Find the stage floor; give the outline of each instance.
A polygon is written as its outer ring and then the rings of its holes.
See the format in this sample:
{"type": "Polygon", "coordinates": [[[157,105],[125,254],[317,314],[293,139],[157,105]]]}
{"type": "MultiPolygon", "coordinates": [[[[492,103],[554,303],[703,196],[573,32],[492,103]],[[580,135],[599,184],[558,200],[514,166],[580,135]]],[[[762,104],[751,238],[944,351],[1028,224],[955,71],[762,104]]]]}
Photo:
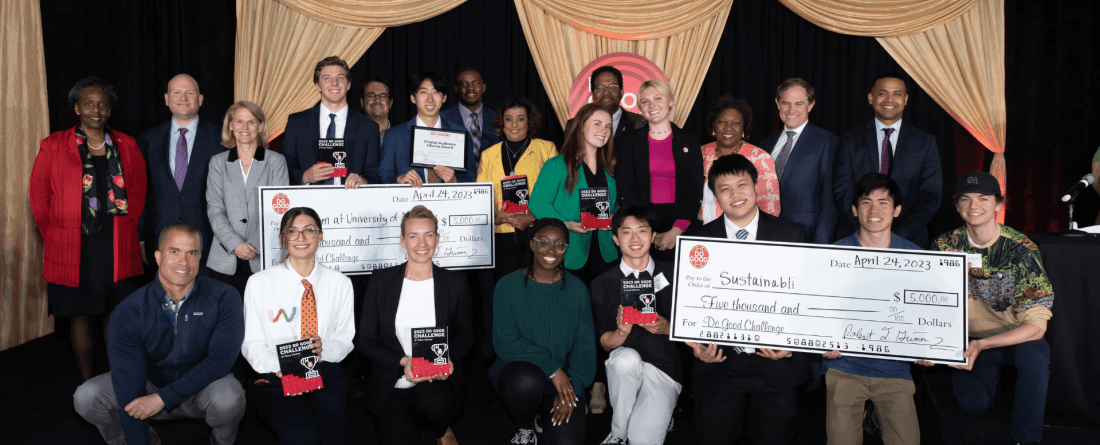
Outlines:
{"type": "MultiPolygon", "coordinates": [[[[0,363],[9,364],[0,368],[0,380],[5,382],[4,403],[0,404],[0,444],[96,444],[102,442],[95,428],[79,417],[73,409],[72,395],[79,381],[67,341],[58,334],[52,334],[23,345],[0,352],[0,363]]],[[[930,369],[914,368],[923,444],[1004,444],[1009,442],[1007,421],[1010,412],[1011,386],[1002,381],[993,409],[979,416],[969,416],[960,411],[951,392],[949,371],[943,366],[930,369]]],[[[515,431],[502,406],[484,378],[484,364],[478,358],[469,361],[467,395],[463,416],[452,428],[461,444],[507,444],[515,431]]],[[[795,444],[825,444],[824,415],[825,390],[800,391],[800,428],[795,444]]],[[[1100,427],[1067,423],[1048,414],[1043,444],[1100,444],[1100,427]]],[[[208,429],[199,419],[153,423],[165,445],[206,445],[209,439],[208,429]]],[[[365,412],[362,399],[349,397],[347,434],[349,444],[375,444],[374,422],[365,412]]],[[[260,423],[250,408],[242,423],[238,445],[275,445],[275,439],[260,423]]],[[[674,431],[669,434],[666,444],[689,444],[693,442],[693,426],[689,413],[677,412],[674,431]]],[[[589,415],[586,444],[599,444],[609,432],[611,414],[589,415]]],[[[866,436],[865,444],[882,444],[878,438],[866,436]]],[[[434,444],[429,433],[424,433],[423,444],[434,444]]]]}

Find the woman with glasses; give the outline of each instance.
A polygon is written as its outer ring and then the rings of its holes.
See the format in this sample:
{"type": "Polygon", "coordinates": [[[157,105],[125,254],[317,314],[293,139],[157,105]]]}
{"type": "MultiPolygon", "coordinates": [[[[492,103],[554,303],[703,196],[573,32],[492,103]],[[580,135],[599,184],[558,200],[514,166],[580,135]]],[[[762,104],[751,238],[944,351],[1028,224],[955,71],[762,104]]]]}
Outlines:
{"type": "Polygon", "coordinates": [[[417,205],[404,215],[401,222],[401,245],[407,250],[408,261],[403,264],[374,271],[368,286],[361,316],[361,329],[358,336],[358,347],[374,364],[367,386],[367,409],[375,415],[378,444],[411,444],[420,442],[419,424],[429,425],[439,445],[458,444],[450,426],[462,401],[462,372],[461,360],[473,346],[469,289],[464,273],[447,270],[433,264],[434,253],[439,242],[438,219],[426,206],[417,205]],[[432,327],[448,327],[448,373],[420,377],[414,372],[412,329],[432,327]]]}
{"type": "Polygon", "coordinates": [[[289,175],[284,157],[277,152],[266,150],[268,142],[264,113],[257,104],[241,100],[230,107],[223,120],[222,145],[231,149],[210,158],[206,193],[208,217],[213,230],[214,242],[207,257],[207,266],[212,270],[212,277],[232,286],[243,296],[248,278],[262,268],[259,257],[260,239],[260,224],[257,188],[264,186],[289,185],[289,175]]]}
{"type": "Polygon", "coordinates": [[[610,230],[585,228],[581,222],[580,195],[582,190],[592,188],[604,188],[608,189],[609,207],[608,212],[612,214],[618,210],[618,198],[615,173],[616,161],[612,138],[612,116],[597,104],[593,103],[581,107],[566,130],[566,139],[560,154],[544,163],[537,186],[531,191],[530,210],[537,218],[552,218],[563,221],[568,230],[568,243],[574,247],[564,253],[564,265],[585,283],[612,267],[620,252],[614,243],[610,230]]]}
{"type": "Polygon", "coordinates": [[[569,243],[569,232],[565,223],[553,218],[543,218],[535,221],[526,233],[533,233],[529,242],[530,249],[523,257],[522,268],[503,278],[495,288],[493,341],[499,357],[489,370],[489,378],[503,400],[519,431],[512,440],[512,444],[582,444],[585,436],[584,388],[593,382],[596,357],[595,337],[589,296],[586,285],[562,267],[569,243]],[[540,441],[535,438],[535,431],[542,431],[544,435],[540,441]]]}
{"type": "Polygon", "coordinates": [[[295,206],[284,214],[280,226],[280,242],[285,253],[283,263],[257,273],[249,278],[244,297],[245,335],[241,353],[261,378],[253,382],[253,391],[258,417],[274,431],[280,444],[345,444],[346,383],[339,363],[352,350],[355,333],[353,314],[353,293],[350,278],[318,263],[315,256],[323,237],[321,219],[312,208],[295,206]],[[285,395],[281,379],[282,375],[276,346],[304,339],[312,340],[311,351],[317,360],[314,370],[319,371],[323,387],[306,392],[285,395]]]}

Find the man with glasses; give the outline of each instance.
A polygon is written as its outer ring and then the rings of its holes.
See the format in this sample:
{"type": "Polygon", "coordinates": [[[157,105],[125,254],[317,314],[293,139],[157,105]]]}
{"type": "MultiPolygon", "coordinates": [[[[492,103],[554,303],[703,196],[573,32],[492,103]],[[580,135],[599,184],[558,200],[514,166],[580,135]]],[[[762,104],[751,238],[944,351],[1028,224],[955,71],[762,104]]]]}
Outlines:
{"type": "Polygon", "coordinates": [[[367,116],[377,124],[379,128],[380,144],[384,141],[386,131],[390,126],[390,122],[388,116],[393,104],[392,90],[390,82],[379,76],[373,76],[364,80],[362,86],[363,91],[360,102],[367,116]]]}
{"type": "Polygon", "coordinates": [[[624,143],[625,135],[645,126],[647,122],[640,114],[627,111],[621,107],[621,103],[624,90],[624,80],[621,71],[610,65],[606,65],[595,69],[590,78],[590,87],[592,95],[592,102],[599,105],[612,115],[613,127],[613,139],[616,150],[624,143]]]}

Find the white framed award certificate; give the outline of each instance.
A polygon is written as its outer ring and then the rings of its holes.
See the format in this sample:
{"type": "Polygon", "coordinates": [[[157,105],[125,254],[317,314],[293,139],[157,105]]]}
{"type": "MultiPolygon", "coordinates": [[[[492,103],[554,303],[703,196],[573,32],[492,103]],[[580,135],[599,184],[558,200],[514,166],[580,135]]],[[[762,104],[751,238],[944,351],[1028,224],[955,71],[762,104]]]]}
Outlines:
{"type": "Polygon", "coordinates": [[[467,133],[463,131],[457,131],[418,126],[413,126],[412,131],[410,155],[410,166],[430,168],[440,165],[448,167],[456,171],[466,171],[466,149],[467,133]]]}
{"type": "Polygon", "coordinates": [[[819,353],[839,350],[842,355],[906,361],[924,360],[948,364],[966,364],[963,354],[968,341],[966,255],[962,253],[731,240],[682,236],[678,238],[670,335],[671,340],[819,353]]]}

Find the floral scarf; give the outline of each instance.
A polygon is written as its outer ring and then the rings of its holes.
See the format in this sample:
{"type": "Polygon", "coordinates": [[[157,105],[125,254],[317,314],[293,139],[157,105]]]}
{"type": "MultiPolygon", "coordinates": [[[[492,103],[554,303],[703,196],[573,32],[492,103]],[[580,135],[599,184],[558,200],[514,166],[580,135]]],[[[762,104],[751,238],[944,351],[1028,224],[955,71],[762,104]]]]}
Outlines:
{"type": "Polygon", "coordinates": [[[95,184],[96,178],[95,169],[85,133],[82,126],[78,126],[74,135],[78,138],[78,147],[83,163],[82,193],[83,197],[81,224],[82,233],[88,235],[98,235],[100,228],[100,221],[97,217],[97,212],[103,211],[116,216],[126,215],[128,211],[128,204],[120,153],[112,138],[110,129],[104,131],[106,158],[110,179],[106,201],[96,195],[97,188],[95,184]]]}

